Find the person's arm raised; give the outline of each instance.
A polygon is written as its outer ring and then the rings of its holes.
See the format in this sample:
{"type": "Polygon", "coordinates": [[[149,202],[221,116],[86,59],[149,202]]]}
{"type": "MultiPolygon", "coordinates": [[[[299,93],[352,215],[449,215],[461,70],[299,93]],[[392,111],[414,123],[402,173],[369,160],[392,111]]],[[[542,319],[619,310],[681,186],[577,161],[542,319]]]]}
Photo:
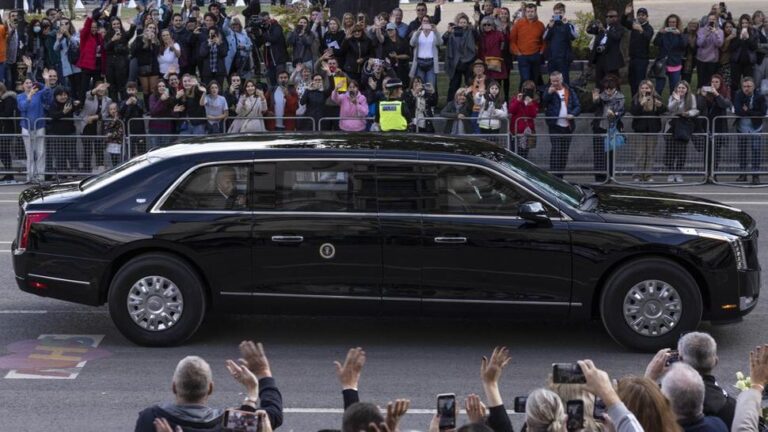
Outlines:
{"type": "Polygon", "coordinates": [[[360,346],[349,350],[343,364],[337,361],[334,362],[336,373],[342,388],[344,399],[344,409],[348,408],[350,405],[359,401],[358,388],[360,378],[366,359],[366,353],[360,346]]]}

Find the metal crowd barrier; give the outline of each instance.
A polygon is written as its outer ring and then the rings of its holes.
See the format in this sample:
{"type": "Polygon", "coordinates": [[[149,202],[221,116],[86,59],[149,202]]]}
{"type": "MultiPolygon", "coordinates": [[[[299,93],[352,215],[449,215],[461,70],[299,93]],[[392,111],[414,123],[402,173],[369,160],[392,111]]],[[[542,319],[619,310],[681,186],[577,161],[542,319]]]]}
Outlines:
{"type": "Polygon", "coordinates": [[[12,182],[13,180],[22,180],[21,178],[15,179],[16,175],[23,176],[26,181],[26,152],[21,132],[20,122],[22,118],[16,117],[0,118],[0,126],[3,132],[0,136],[0,184],[12,182]]]}
{"type": "Polygon", "coordinates": [[[341,131],[340,125],[340,121],[345,120],[352,121],[354,120],[363,121],[367,124],[364,130],[369,130],[371,125],[375,121],[375,117],[369,117],[325,117],[318,119],[317,124],[317,129],[314,131],[333,131],[331,130],[341,131]]]}
{"type": "Polygon", "coordinates": [[[624,130],[618,133],[624,137],[624,145],[607,152],[604,144],[607,133],[594,133],[592,123],[603,119],[595,116],[574,116],[575,128],[573,133],[551,133],[546,120],[558,120],[558,117],[523,117],[516,119],[514,126],[514,151],[534,163],[560,176],[567,176],[573,180],[583,180],[593,177],[598,184],[613,181],[622,184],[667,185],[684,181],[688,184],[700,184],[707,181],[708,153],[708,139],[706,131],[710,128],[706,117],[698,117],[694,120],[704,124],[701,131],[692,130],[691,140],[687,142],[675,141],[668,129],[668,122],[676,117],[672,116],[646,117],[636,117],[627,114],[620,119],[624,130]],[[662,133],[638,133],[633,131],[632,125],[634,118],[659,119],[662,123],[662,133]],[[521,132],[531,119],[535,127],[535,133],[528,135],[521,132]]]}
{"type": "Polygon", "coordinates": [[[768,153],[765,149],[768,144],[768,134],[765,123],[766,117],[753,117],[723,116],[714,118],[713,123],[717,125],[725,122],[725,132],[713,132],[711,136],[710,149],[712,155],[710,168],[713,183],[734,186],[767,186],[761,182],[758,176],[768,174],[768,153]],[[760,132],[753,131],[751,127],[745,130],[741,126],[742,121],[750,121],[754,119],[760,119],[760,132]]]}

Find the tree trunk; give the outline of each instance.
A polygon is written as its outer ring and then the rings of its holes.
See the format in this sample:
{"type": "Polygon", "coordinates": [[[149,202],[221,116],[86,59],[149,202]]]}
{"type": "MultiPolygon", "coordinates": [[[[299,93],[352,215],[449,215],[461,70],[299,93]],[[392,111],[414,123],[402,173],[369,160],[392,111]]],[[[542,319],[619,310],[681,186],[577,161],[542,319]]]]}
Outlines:
{"type": "Polygon", "coordinates": [[[605,16],[608,10],[616,10],[621,17],[624,13],[625,9],[628,4],[633,4],[632,0],[591,0],[593,7],[595,18],[605,23],[605,16]]]}
{"type": "Polygon", "coordinates": [[[366,13],[369,19],[368,25],[373,24],[373,18],[379,13],[383,11],[390,11],[399,5],[399,0],[336,0],[331,3],[331,15],[341,19],[344,13],[349,12],[355,14],[362,12],[366,13]]]}

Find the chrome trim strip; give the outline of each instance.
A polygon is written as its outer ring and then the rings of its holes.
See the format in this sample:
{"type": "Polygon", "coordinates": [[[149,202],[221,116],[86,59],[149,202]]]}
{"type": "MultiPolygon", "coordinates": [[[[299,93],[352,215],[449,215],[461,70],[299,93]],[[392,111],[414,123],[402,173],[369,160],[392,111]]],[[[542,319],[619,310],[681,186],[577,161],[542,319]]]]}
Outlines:
{"type": "MultiPolygon", "coordinates": [[[[368,162],[375,163],[379,162],[390,163],[444,164],[475,167],[504,178],[536,198],[559,214],[561,218],[550,218],[554,220],[572,220],[569,216],[561,211],[554,205],[510,176],[508,172],[503,172],[478,164],[467,162],[425,160],[403,159],[371,158],[343,158],[323,157],[321,158],[277,158],[225,161],[206,162],[192,167],[185,172],[164,192],[156,203],[151,209],[149,213],[204,213],[195,211],[168,211],[160,209],[174,189],[196,169],[207,166],[225,164],[234,164],[268,162],[302,162],[321,161],[368,162]]],[[[253,213],[251,212],[225,211],[210,211],[210,213],[222,213],[226,214],[235,213],[253,213]]],[[[335,214],[347,214],[342,211],[335,214]]],[[[308,214],[315,214],[311,212],[304,212],[308,214]]],[[[278,210],[273,213],[280,213],[278,210]]]]}
{"type": "Polygon", "coordinates": [[[32,273],[28,273],[27,276],[37,278],[57,281],[70,283],[84,285],[90,285],[90,282],[84,281],[73,280],[69,279],[54,277],[41,275],[32,273]]]}
{"type": "Polygon", "coordinates": [[[398,297],[382,297],[360,296],[329,295],[299,294],[260,293],[245,292],[220,292],[219,295],[236,296],[273,297],[300,298],[329,299],[358,300],[363,300],[398,301],[444,303],[461,303],[484,304],[499,304],[522,305],[551,306],[566,306],[581,307],[583,303],[557,302],[525,301],[495,300],[477,300],[455,299],[429,299],[398,297]]]}

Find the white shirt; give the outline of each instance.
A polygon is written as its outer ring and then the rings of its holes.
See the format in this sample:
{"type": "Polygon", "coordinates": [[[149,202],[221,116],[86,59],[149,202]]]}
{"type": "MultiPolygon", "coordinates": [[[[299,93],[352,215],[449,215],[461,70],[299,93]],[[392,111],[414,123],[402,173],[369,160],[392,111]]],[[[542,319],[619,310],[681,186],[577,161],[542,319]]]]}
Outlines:
{"type": "Polygon", "coordinates": [[[426,37],[423,31],[419,31],[418,40],[418,58],[427,59],[432,59],[433,48],[435,35],[434,31],[430,31],[426,37]]]}
{"type": "Polygon", "coordinates": [[[569,127],[570,125],[566,117],[568,114],[567,108],[567,104],[565,98],[565,90],[564,88],[557,91],[559,97],[561,101],[560,110],[558,116],[557,125],[563,127],[569,127]]]}
{"type": "MultiPolygon", "coordinates": [[[[168,73],[169,68],[174,67],[176,72],[179,72],[179,65],[178,58],[174,52],[174,51],[169,48],[164,48],[162,52],[158,56],[158,62],[161,75],[168,73]]],[[[178,43],[174,43],[174,48],[180,52],[180,47],[178,43]]]]}

